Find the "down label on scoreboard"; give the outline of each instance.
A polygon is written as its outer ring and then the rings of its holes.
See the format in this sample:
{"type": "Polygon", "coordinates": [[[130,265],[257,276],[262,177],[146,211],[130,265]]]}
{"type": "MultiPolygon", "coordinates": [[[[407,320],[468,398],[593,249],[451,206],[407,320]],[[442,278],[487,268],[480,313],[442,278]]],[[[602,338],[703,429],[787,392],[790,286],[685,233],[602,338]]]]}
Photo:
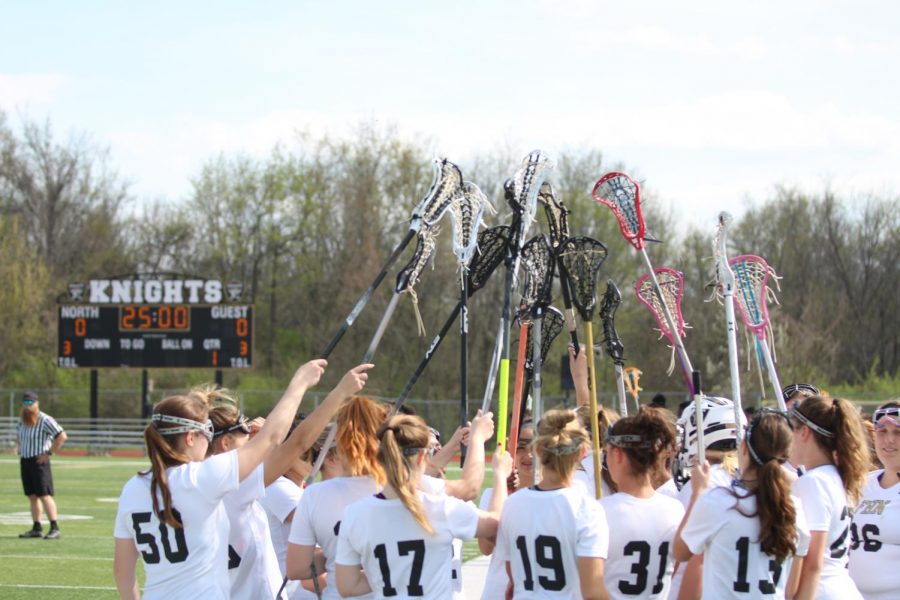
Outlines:
{"type": "Polygon", "coordinates": [[[249,305],[180,305],[162,304],[84,305],[66,304],[59,306],[58,366],[68,368],[97,368],[101,367],[245,369],[252,367],[253,351],[253,307],[249,305]]]}

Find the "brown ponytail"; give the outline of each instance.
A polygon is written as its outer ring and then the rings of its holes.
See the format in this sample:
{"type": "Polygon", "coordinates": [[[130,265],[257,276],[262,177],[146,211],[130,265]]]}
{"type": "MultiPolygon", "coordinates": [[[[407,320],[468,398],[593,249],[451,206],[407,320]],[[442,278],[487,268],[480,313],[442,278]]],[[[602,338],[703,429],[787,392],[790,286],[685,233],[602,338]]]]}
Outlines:
{"type": "Polygon", "coordinates": [[[816,443],[831,456],[839,473],[850,504],[855,506],[861,495],[861,491],[871,464],[868,445],[861,417],[856,409],[849,401],[819,396],[814,396],[804,399],[801,404],[792,408],[821,429],[831,433],[830,437],[810,428],[816,443]]]}
{"type": "Polygon", "coordinates": [[[411,450],[426,450],[429,443],[429,431],[424,421],[418,417],[397,414],[381,426],[377,434],[381,443],[376,457],[383,466],[387,481],[397,494],[403,504],[421,526],[431,535],[435,532],[424,513],[415,483],[412,479],[412,474],[418,453],[409,454],[411,450]]]}
{"type": "Polygon", "coordinates": [[[370,476],[381,486],[385,480],[385,474],[377,459],[378,449],[378,441],[377,434],[386,417],[385,407],[364,396],[354,396],[342,406],[337,415],[336,447],[338,454],[345,462],[350,476],[370,476]]]}
{"type": "Polygon", "coordinates": [[[790,493],[791,481],[782,466],[789,456],[792,439],[791,427],[783,414],[763,409],[752,421],[743,442],[751,458],[750,467],[742,475],[745,479],[744,486],[756,495],[757,512],[760,522],[760,545],[763,552],[781,561],[796,552],[796,510],[790,493]],[[745,481],[755,472],[755,481],[745,481]]]}
{"type": "Polygon", "coordinates": [[[538,423],[534,448],[543,468],[549,469],[557,473],[563,481],[567,483],[571,481],[572,474],[581,457],[583,450],[589,446],[590,438],[575,411],[566,409],[548,410],[538,423]]]}
{"type": "MultiPolygon", "coordinates": [[[[172,527],[181,528],[183,523],[174,514],[171,495],[168,485],[166,469],[190,462],[190,458],[176,448],[176,437],[163,435],[165,429],[177,426],[162,422],[152,422],[145,428],[144,435],[148,457],[151,464],[151,487],[150,491],[153,510],[159,520],[172,527]],[[163,509],[161,514],[157,494],[157,489],[162,497],[163,509]]],[[[167,415],[205,423],[208,417],[208,407],[203,396],[192,393],[188,395],[179,395],[168,397],[154,406],[153,414],[167,415]]]]}

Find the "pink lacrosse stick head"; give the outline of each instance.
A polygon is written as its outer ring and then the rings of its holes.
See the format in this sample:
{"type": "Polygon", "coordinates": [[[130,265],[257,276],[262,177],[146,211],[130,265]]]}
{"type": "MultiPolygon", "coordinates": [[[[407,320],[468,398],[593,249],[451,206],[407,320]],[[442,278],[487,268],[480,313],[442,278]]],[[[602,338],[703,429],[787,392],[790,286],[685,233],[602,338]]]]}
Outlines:
{"type": "Polygon", "coordinates": [[[766,339],[766,331],[769,321],[767,306],[767,283],[771,268],[763,258],[753,255],[742,255],[731,258],[728,262],[734,274],[735,281],[734,302],[738,309],[741,319],[745,325],[749,329],[761,340],[766,339]]]}
{"type": "Polygon", "coordinates": [[[645,227],[640,204],[640,188],[638,183],[625,173],[617,172],[610,172],[601,177],[596,183],[592,192],[593,199],[611,208],[619,223],[621,231],[626,240],[638,250],[642,250],[644,243],[645,227]]]}
{"type": "MultiPolygon", "coordinates": [[[[682,315],[681,302],[683,295],[684,279],[681,273],[673,269],[665,267],[654,268],[654,270],[662,292],[663,299],[666,303],[681,337],[685,335],[685,322],[682,315]]],[[[635,287],[638,298],[651,312],[655,318],[659,329],[666,338],[674,345],[675,341],[664,314],[662,306],[649,273],[645,273],[638,280],[635,287]]]]}

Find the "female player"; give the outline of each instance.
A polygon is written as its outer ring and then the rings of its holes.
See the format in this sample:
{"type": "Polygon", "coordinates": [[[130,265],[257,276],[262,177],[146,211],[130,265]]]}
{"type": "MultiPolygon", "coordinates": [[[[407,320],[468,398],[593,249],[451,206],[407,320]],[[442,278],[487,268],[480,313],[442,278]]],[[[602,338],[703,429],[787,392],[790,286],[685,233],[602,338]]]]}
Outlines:
{"type": "MultiPolygon", "coordinates": [[[[576,394],[576,404],[579,417],[590,439],[591,433],[591,419],[589,406],[590,396],[588,381],[587,355],[583,345],[576,358],[573,347],[570,343],[568,348],[571,372],[576,394]]],[[[573,487],[583,492],[593,499],[596,495],[593,450],[589,443],[586,454],[582,458],[573,475],[573,487]]],[[[598,421],[600,440],[601,464],[603,448],[603,434],[611,424],[618,420],[620,416],[616,411],[600,406],[598,412],[598,421]]],[[[614,492],[612,482],[607,471],[601,471],[601,497],[607,496],[614,492]]]]}
{"type": "MultiPolygon", "coordinates": [[[[467,539],[496,536],[499,513],[506,496],[506,480],[512,470],[509,454],[494,453],[494,497],[489,512],[480,511],[470,504],[450,496],[426,494],[418,489],[418,482],[424,470],[428,452],[429,432],[424,422],[418,417],[399,415],[393,417],[380,428],[378,458],[388,478],[383,493],[364,499],[346,508],[340,530],[336,566],[337,587],[342,596],[349,597],[372,593],[375,598],[397,597],[421,597],[439,600],[450,599],[454,593],[451,578],[451,545],[453,538],[467,539]]],[[[478,434],[474,422],[472,436],[478,434]]]]}
{"type": "Polygon", "coordinates": [[[539,484],[516,492],[509,499],[503,509],[496,550],[497,558],[506,562],[515,598],[608,598],[604,583],[604,561],[607,555],[609,531],[603,509],[593,498],[572,487],[573,472],[590,444],[588,435],[573,410],[552,410],[545,413],[538,425],[534,449],[535,458],[541,462],[542,478],[539,484]]]}
{"type": "Polygon", "coordinates": [[[837,599],[850,600],[861,597],[847,571],[850,522],[850,515],[859,498],[869,466],[869,454],[861,419],[856,410],[849,402],[820,396],[812,396],[793,406],[789,414],[794,430],[791,462],[797,467],[804,466],[805,472],[792,485],[793,492],[802,502],[811,534],[809,552],[801,571],[797,598],[837,599]]]}
{"type": "MultiPolygon", "coordinates": [[[[512,489],[512,493],[531,487],[533,483],[533,453],[532,448],[534,437],[533,423],[527,419],[521,426],[518,438],[512,479],[515,483],[512,489]]],[[[480,538],[479,543],[479,548],[482,554],[491,556],[490,562],[481,596],[482,600],[491,600],[503,598],[506,592],[509,581],[504,560],[498,558],[494,552],[496,540],[491,538],[480,538]]],[[[489,488],[484,491],[478,507],[483,510],[488,510],[493,496],[493,489],[489,488]]]]}
{"type": "MultiPolygon", "coordinates": [[[[789,456],[792,436],[785,413],[763,409],[755,414],[739,450],[740,479],[732,485],[715,487],[704,494],[711,477],[708,462],[692,471],[692,496],[674,546],[675,558],[686,562],[694,555],[704,555],[702,594],[704,598],[751,598],[768,597],[781,599],[792,596],[799,573],[798,565],[807,552],[810,537],[799,500],[791,496],[791,478],[782,466],[789,456]]],[[[682,589],[682,593],[698,595],[699,590],[682,589]]]]}
{"type": "Polygon", "coordinates": [[[610,529],[609,550],[604,569],[605,584],[611,598],[621,598],[667,599],[674,567],[672,552],[673,539],[684,514],[684,508],[679,501],[655,491],[653,476],[665,460],[669,450],[675,443],[675,428],[658,410],[643,405],[636,416],[625,417],[610,426],[604,442],[606,466],[619,492],[603,498],[601,503],[609,523],[616,523],[610,529]]]}
{"type": "Polygon", "coordinates": [[[378,442],[376,435],[385,418],[386,412],[384,406],[362,396],[355,396],[338,412],[335,454],[340,462],[343,475],[311,485],[304,492],[291,524],[287,556],[287,576],[291,579],[308,579],[314,575],[311,567],[315,566],[315,574],[328,573],[326,586],[322,591],[322,597],[329,599],[340,598],[334,577],[338,540],[346,507],[379,491],[385,480],[384,470],[377,460],[378,442]],[[316,554],[316,545],[322,549],[316,554]]]}
{"type": "Polygon", "coordinates": [[[193,599],[199,598],[224,599],[229,597],[227,536],[228,524],[221,498],[236,489],[283,439],[306,390],[318,382],[327,363],[323,360],[313,360],[299,368],[284,394],[257,435],[240,448],[204,460],[213,432],[205,398],[196,394],[172,396],[157,404],[144,434],[151,466],[150,471],[136,475],[125,484],[119,501],[115,527],[114,573],[120,598],[139,598],[135,571],[138,555],[142,557],[146,576],[144,598],[193,599]]]}
{"type": "Polygon", "coordinates": [[[849,573],[865,600],[888,600],[896,597],[900,588],[900,488],[900,403],[894,401],[883,405],[872,415],[875,428],[875,450],[884,468],[869,474],[861,499],[852,517],[849,573]]]}

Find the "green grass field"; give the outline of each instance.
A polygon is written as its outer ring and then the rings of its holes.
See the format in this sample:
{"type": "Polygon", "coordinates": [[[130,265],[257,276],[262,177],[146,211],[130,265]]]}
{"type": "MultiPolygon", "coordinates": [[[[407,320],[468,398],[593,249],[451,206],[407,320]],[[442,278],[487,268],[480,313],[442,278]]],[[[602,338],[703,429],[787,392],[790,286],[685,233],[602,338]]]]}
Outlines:
{"type": "MultiPolygon", "coordinates": [[[[19,539],[17,535],[31,527],[28,499],[22,493],[18,457],[4,454],[0,459],[0,565],[0,597],[5,600],[62,598],[67,599],[117,599],[112,571],[113,543],[113,527],[121,486],[137,471],[147,467],[147,463],[140,459],[103,458],[95,457],[76,458],[62,457],[53,459],[55,493],[59,510],[62,539],[54,541],[39,539],[19,539]]],[[[471,542],[464,546],[464,556],[466,560],[478,555],[477,543],[471,542]]],[[[485,485],[490,485],[491,476],[488,468],[485,485]]],[[[451,469],[450,477],[458,476],[458,469],[451,469]]]]}

